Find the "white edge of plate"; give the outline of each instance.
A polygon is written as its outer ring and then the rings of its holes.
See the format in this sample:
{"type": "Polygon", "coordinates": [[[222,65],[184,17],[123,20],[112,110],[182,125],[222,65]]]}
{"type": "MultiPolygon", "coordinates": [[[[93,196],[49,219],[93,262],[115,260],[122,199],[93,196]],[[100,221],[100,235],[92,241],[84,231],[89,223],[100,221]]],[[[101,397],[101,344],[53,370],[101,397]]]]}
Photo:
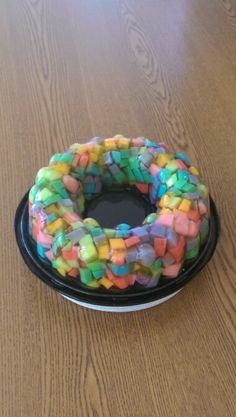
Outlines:
{"type": "Polygon", "coordinates": [[[136,311],[143,310],[154,307],[163,303],[167,301],[171,298],[178,294],[182,289],[182,288],[177,291],[167,296],[160,299],[156,300],[146,303],[136,305],[128,306],[107,306],[92,304],[80,301],[77,300],[69,297],[62,294],[61,295],[68,300],[83,307],[84,307],[95,310],[109,312],[114,312],[118,313],[127,312],[131,312],[136,311]]]}

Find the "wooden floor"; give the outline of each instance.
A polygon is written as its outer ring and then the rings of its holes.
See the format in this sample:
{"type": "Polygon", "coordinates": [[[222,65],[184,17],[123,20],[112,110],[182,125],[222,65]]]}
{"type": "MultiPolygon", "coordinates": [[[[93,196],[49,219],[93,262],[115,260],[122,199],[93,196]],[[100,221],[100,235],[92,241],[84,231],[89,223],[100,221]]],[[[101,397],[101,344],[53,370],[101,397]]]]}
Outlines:
{"type": "Polygon", "coordinates": [[[234,417],[236,413],[235,392],[235,320],[236,160],[236,2],[229,0],[204,1],[199,0],[1,0],[0,5],[0,141],[1,147],[0,186],[1,240],[0,308],[0,353],[0,417],[234,417]],[[31,184],[38,169],[46,164],[52,153],[63,150],[76,141],[82,142],[95,135],[107,137],[120,132],[130,137],[144,135],[154,140],[165,141],[174,149],[186,151],[193,162],[199,166],[215,200],[221,217],[222,228],[220,241],[212,262],[179,295],[164,305],[142,312],[119,315],[89,311],[69,303],[37,280],[24,265],[16,245],[13,230],[13,218],[18,201],[31,184]]]}

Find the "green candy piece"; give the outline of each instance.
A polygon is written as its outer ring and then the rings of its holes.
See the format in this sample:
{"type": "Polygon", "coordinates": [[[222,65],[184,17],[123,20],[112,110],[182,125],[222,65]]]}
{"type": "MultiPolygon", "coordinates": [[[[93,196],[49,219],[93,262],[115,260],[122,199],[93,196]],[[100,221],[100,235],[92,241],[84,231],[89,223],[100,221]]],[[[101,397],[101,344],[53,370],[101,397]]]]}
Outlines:
{"type": "Polygon", "coordinates": [[[126,181],[126,177],[122,171],[121,171],[117,173],[114,178],[117,183],[120,184],[124,183],[126,181]]]}
{"type": "Polygon", "coordinates": [[[81,251],[80,255],[81,259],[82,260],[87,263],[87,262],[91,262],[97,259],[97,251],[92,239],[93,238],[89,235],[84,235],[80,240],[81,251]]]}
{"type": "Polygon", "coordinates": [[[82,283],[87,285],[91,283],[93,280],[92,274],[90,270],[86,268],[80,268],[80,279],[82,283]]]}
{"type": "Polygon", "coordinates": [[[187,193],[188,192],[192,192],[196,190],[196,186],[190,183],[186,183],[183,187],[182,190],[187,193]]]}
{"type": "Polygon", "coordinates": [[[166,182],[167,187],[169,188],[173,186],[177,181],[177,175],[175,174],[173,174],[166,182]]]}
{"type": "Polygon", "coordinates": [[[52,180],[51,186],[56,192],[57,193],[64,199],[70,198],[69,197],[69,196],[65,189],[63,182],[60,180],[54,180],[53,182],[52,180]]]}
{"type": "Polygon", "coordinates": [[[84,179],[85,175],[85,169],[80,167],[76,167],[78,168],[75,168],[73,173],[72,174],[73,177],[80,180],[81,182],[84,179]]]}
{"type": "Polygon", "coordinates": [[[133,171],[135,177],[138,182],[145,182],[144,179],[143,175],[140,169],[139,168],[135,168],[131,170],[133,171]]]}
{"type": "Polygon", "coordinates": [[[178,168],[177,164],[175,160],[171,160],[166,166],[166,170],[167,169],[172,173],[176,172],[178,168]]]}
{"type": "Polygon", "coordinates": [[[29,200],[32,204],[34,202],[38,189],[39,188],[35,185],[31,187],[29,194],[29,200]]]}
{"type": "Polygon", "coordinates": [[[84,197],[82,194],[77,198],[77,202],[80,213],[83,213],[84,209],[84,197]]]}
{"type": "Polygon", "coordinates": [[[53,166],[51,167],[45,167],[40,169],[37,174],[35,182],[36,182],[37,186],[39,181],[40,182],[43,180],[52,181],[58,179],[60,179],[63,175],[63,174],[55,170],[53,166]]]}
{"type": "Polygon", "coordinates": [[[184,259],[187,260],[193,259],[194,258],[198,256],[199,250],[199,246],[197,245],[189,251],[186,252],[185,255],[184,259]]]}
{"type": "Polygon", "coordinates": [[[181,190],[182,190],[185,185],[186,185],[187,181],[185,180],[177,180],[177,182],[175,184],[175,188],[181,190]]]}
{"type": "Polygon", "coordinates": [[[142,173],[145,183],[150,184],[153,182],[153,178],[152,177],[149,173],[149,172],[145,170],[146,171],[142,171],[142,173]]]}
{"type": "Polygon", "coordinates": [[[157,216],[157,214],[155,213],[151,213],[146,217],[145,222],[146,223],[150,224],[152,223],[156,220],[157,216]]]}
{"type": "Polygon", "coordinates": [[[116,164],[120,164],[121,160],[121,152],[117,151],[112,151],[111,153],[113,160],[116,164]]]}
{"type": "Polygon", "coordinates": [[[136,179],[130,167],[128,166],[124,168],[124,170],[130,182],[135,182],[136,180],[136,179]]]}
{"type": "Polygon", "coordinates": [[[89,175],[96,176],[100,175],[100,170],[98,166],[99,165],[93,164],[89,164],[88,168],[87,166],[86,174],[89,175]]]}
{"type": "Polygon", "coordinates": [[[55,163],[63,163],[68,165],[72,165],[71,164],[74,158],[74,154],[70,152],[66,152],[61,154],[59,153],[54,154],[50,160],[50,164],[55,163]]]}
{"type": "Polygon", "coordinates": [[[45,208],[51,205],[52,204],[59,202],[61,200],[61,196],[57,194],[52,194],[51,196],[46,199],[43,203],[43,208],[45,208]]]}
{"type": "Polygon", "coordinates": [[[115,237],[116,231],[114,229],[108,228],[104,228],[103,230],[106,235],[108,238],[112,238],[115,237]]]}

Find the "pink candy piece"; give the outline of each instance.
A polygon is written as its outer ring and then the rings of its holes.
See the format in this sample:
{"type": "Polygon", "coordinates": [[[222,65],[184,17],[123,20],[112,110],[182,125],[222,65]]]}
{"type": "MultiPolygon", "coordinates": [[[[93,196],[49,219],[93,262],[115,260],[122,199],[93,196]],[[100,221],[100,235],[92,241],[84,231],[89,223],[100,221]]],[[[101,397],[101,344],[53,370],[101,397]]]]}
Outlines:
{"type": "Polygon", "coordinates": [[[175,161],[177,165],[177,166],[179,169],[183,169],[186,170],[187,168],[187,167],[182,160],[178,159],[175,160],[175,161]]]}
{"type": "Polygon", "coordinates": [[[189,232],[189,221],[186,217],[182,216],[176,216],[175,220],[174,227],[175,232],[179,234],[184,236],[188,236],[189,232]]]}
{"type": "Polygon", "coordinates": [[[82,168],[86,168],[88,164],[88,161],[89,159],[87,154],[82,154],[84,155],[81,155],[79,162],[79,166],[82,168]]]}
{"type": "Polygon", "coordinates": [[[161,169],[156,165],[155,164],[151,164],[149,170],[150,174],[154,177],[158,174],[161,169]]]}
{"type": "Polygon", "coordinates": [[[200,226],[200,221],[196,222],[190,221],[189,224],[188,236],[191,237],[196,237],[198,235],[200,226]]]}
{"type": "Polygon", "coordinates": [[[175,278],[178,274],[180,270],[181,266],[181,264],[173,264],[168,266],[163,269],[162,274],[167,278],[175,278]]]}
{"type": "Polygon", "coordinates": [[[76,193],[78,190],[80,186],[80,182],[76,180],[76,179],[69,175],[64,175],[63,178],[63,182],[68,191],[72,193],[76,193]]]}
{"type": "Polygon", "coordinates": [[[53,244],[53,240],[52,236],[48,235],[44,233],[40,230],[39,229],[37,236],[37,243],[44,247],[49,247],[53,244]]]}
{"type": "Polygon", "coordinates": [[[48,250],[50,251],[45,252],[45,256],[51,261],[55,258],[54,257],[52,249],[48,250]]]}
{"type": "Polygon", "coordinates": [[[144,145],[144,141],[143,138],[139,137],[135,138],[133,138],[132,141],[131,140],[133,146],[135,146],[140,147],[144,145]]]}
{"type": "Polygon", "coordinates": [[[80,155],[75,155],[75,156],[72,162],[72,166],[73,168],[77,167],[78,163],[79,165],[80,155]]]}
{"type": "Polygon", "coordinates": [[[198,202],[198,208],[201,215],[206,214],[207,212],[207,208],[204,203],[200,200],[198,202]]]}
{"type": "Polygon", "coordinates": [[[175,216],[172,214],[163,214],[159,216],[155,222],[155,223],[160,224],[167,227],[172,227],[173,225],[175,216]]]}

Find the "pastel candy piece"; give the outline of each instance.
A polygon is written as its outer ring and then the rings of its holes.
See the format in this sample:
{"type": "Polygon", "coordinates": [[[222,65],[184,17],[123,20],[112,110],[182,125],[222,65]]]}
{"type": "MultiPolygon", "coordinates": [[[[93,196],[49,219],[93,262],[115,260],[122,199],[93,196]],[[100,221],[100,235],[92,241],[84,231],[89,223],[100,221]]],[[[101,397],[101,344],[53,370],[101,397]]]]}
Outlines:
{"type": "Polygon", "coordinates": [[[52,261],[54,259],[54,255],[52,249],[51,249],[47,251],[46,250],[45,255],[49,261],[52,261]]]}
{"type": "Polygon", "coordinates": [[[75,155],[72,162],[72,167],[74,168],[79,164],[80,156],[81,155],[75,155]]]}
{"type": "Polygon", "coordinates": [[[150,224],[154,222],[156,220],[157,216],[157,215],[156,213],[153,213],[149,214],[146,218],[146,223],[150,224]]]}
{"type": "Polygon", "coordinates": [[[169,170],[170,169],[164,168],[160,170],[158,176],[161,182],[164,183],[169,179],[171,175],[171,171],[169,170]]]}
{"type": "Polygon", "coordinates": [[[149,170],[149,171],[152,176],[153,177],[157,176],[160,171],[160,168],[154,164],[151,164],[149,170]]]}
{"type": "Polygon", "coordinates": [[[179,234],[184,236],[188,236],[189,232],[189,223],[188,219],[182,216],[176,216],[175,220],[174,227],[175,232],[179,234]]]}
{"type": "Polygon", "coordinates": [[[170,245],[170,247],[172,246],[176,246],[178,242],[178,237],[176,233],[172,230],[168,230],[167,235],[168,248],[170,245]]]}
{"type": "Polygon", "coordinates": [[[162,184],[161,184],[158,190],[158,197],[160,198],[166,193],[167,189],[166,185],[162,184]]]}
{"type": "Polygon", "coordinates": [[[177,181],[177,176],[178,175],[174,174],[166,181],[166,185],[169,187],[170,187],[174,186],[177,181]]]}
{"type": "Polygon", "coordinates": [[[86,268],[80,268],[80,278],[81,282],[87,285],[93,280],[93,278],[92,274],[90,270],[86,268]]]}
{"type": "Polygon", "coordinates": [[[50,248],[51,247],[53,243],[53,239],[52,236],[49,235],[44,233],[43,231],[39,230],[37,234],[37,243],[42,246],[48,248],[50,248]]]}
{"type": "Polygon", "coordinates": [[[115,238],[114,239],[110,239],[109,242],[111,250],[121,250],[126,248],[125,243],[123,239],[115,238]]]}
{"type": "Polygon", "coordinates": [[[153,247],[149,244],[148,243],[144,243],[138,246],[138,258],[141,264],[145,266],[150,266],[156,257],[155,251],[153,247]]]}
{"type": "Polygon", "coordinates": [[[157,286],[159,281],[159,277],[151,277],[145,285],[145,288],[153,288],[157,286]]]}
{"type": "Polygon", "coordinates": [[[190,165],[189,170],[191,173],[192,174],[196,176],[199,176],[199,172],[197,168],[193,166],[191,166],[190,165]]]}
{"type": "Polygon", "coordinates": [[[89,158],[87,154],[82,154],[79,161],[79,166],[82,168],[86,168],[88,164],[89,158]]]}
{"type": "Polygon", "coordinates": [[[126,247],[128,248],[136,245],[140,243],[140,239],[139,236],[135,235],[137,236],[132,236],[127,239],[124,240],[125,244],[126,247]]]}
{"type": "Polygon", "coordinates": [[[179,159],[174,160],[176,161],[176,166],[177,164],[178,169],[187,169],[187,165],[181,160],[179,159]]]}
{"type": "Polygon", "coordinates": [[[186,242],[186,250],[189,251],[197,246],[199,246],[199,239],[195,238],[188,238],[186,242]]]}
{"type": "Polygon", "coordinates": [[[173,264],[168,266],[163,269],[162,274],[167,278],[174,278],[178,276],[181,266],[181,264],[173,264]]]}
{"type": "Polygon", "coordinates": [[[98,256],[96,248],[90,235],[84,235],[80,240],[80,248],[81,246],[80,254],[81,260],[83,260],[85,262],[91,262],[97,259],[98,256]]]}
{"type": "Polygon", "coordinates": [[[199,178],[194,175],[189,175],[189,180],[191,183],[197,185],[195,184],[199,184],[199,178]]]}
{"type": "Polygon", "coordinates": [[[77,229],[70,232],[66,235],[67,239],[69,239],[72,243],[73,244],[78,243],[82,237],[86,235],[86,229],[84,228],[85,229],[79,228],[81,229],[77,229]]]}
{"type": "Polygon", "coordinates": [[[153,155],[149,152],[144,152],[139,158],[140,161],[147,167],[149,167],[151,163],[151,162],[153,159],[153,155]]]}
{"type": "Polygon", "coordinates": [[[68,223],[70,224],[76,222],[81,221],[81,217],[77,214],[71,211],[66,212],[63,216],[63,219],[68,223]]]}
{"type": "Polygon", "coordinates": [[[131,268],[130,264],[119,265],[111,264],[111,266],[110,266],[112,271],[114,275],[118,276],[122,276],[128,274],[131,270],[131,268]]]}
{"type": "Polygon", "coordinates": [[[149,192],[149,185],[144,183],[135,183],[136,188],[137,188],[141,193],[146,194],[149,192]]]}
{"type": "Polygon", "coordinates": [[[129,286],[129,282],[123,278],[116,278],[118,279],[114,279],[113,284],[120,289],[125,289],[129,286]]]}
{"type": "Polygon", "coordinates": [[[116,251],[112,254],[111,259],[112,263],[116,265],[124,265],[125,261],[125,252],[123,251],[116,251]]]}
{"type": "Polygon", "coordinates": [[[98,281],[100,285],[104,286],[106,289],[110,289],[113,285],[113,281],[112,283],[108,278],[104,277],[98,281]]]}
{"type": "Polygon", "coordinates": [[[65,260],[74,260],[78,259],[78,252],[76,248],[72,248],[71,250],[67,250],[63,249],[62,251],[62,255],[65,260]]]}
{"type": "Polygon", "coordinates": [[[158,166],[161,167],[163,167],[170,161],[171,157],[168,153],[160,153],[158,156],[156,161],[158,166]]]}
{"type": "Polygon", "coordinates": [[[126,261],[129,263],[136,262],[136,261],[138,258],[138,250],[134,247],[131,248],[130,247],[126,253],[126,261]]]}
{"type": "Polygon", "coordinates": [[[80,187],[80,184],[76,179],[69,175],[64,175],[63,178],[63,182],[68,191],[72,193],[77,193],[80,187]]]}
{"type": "Polygon", "coordinates": [[[166,227],[164,225],[155,223],[151,225],[150,230],[150,235],[152,238],[159,237],[165,237],[166,235],[166,227]]]}
{"type": "Polygon", "coordinates": [[[109,246],[108,244],[101,244],[103,245],[99,245],[97,249],[98,249],[98,258],[101,260],[108,260],[110,255],[110,251],[109,246]]]}
{"type": "Polygon", "coordinates": [[[47,230],[49,234],[54,234],[59,230],[64,228],[64,220],[59,218],[59,219],[56,220],[52,223],[47,226],[47,230]]]}
{"type": "Polygon", "coordinates": [[[167,239],[159,237],[154,239],[154,246],[156,254],[159,257],[161,257],[165,255],[167,243],[167,239]]]}
{"type": "Polygon", "coordinates": [[[196,222],[190,221],[189,223],[188,236],[191,237],[196,237],[198,235],[200,226],[200,221],[196,222]]]}
{"type": "Polygon", "coordinates": [[[175,260],[173,256],[170,253],[166,253],[164,257],[162,259],[162,263],[164,267],[166,267],[170,265],[174,264],[175,260]]]}
{"type": "Polygon", "coordinates": [[[167,227],[172,227],[174,222],[174,215],[172,214],[163,214],[161,215],[157,218],[157,219],[155,223],[158,224],[160,224],[167,227]]]}
{"type": "Polygon", "coordinates": [[[148,230],[146,226],[142,226],[144,227],[137,227],[132,229],[131,231],[132,235],[138,236],[141,242],[145,242],[149,241],[149,235],[148,230]]]}
{"type": "Polygon", "coordinates": [[[179,210],[186,212],[188,212],[190,210],[191,204],[192,204],[190,200],[188,200],[185,198],[184,198],[179,205],[179,210]]]}
{"type": "Polygon", "coordinates": [[[138,138],[133,138],[131,141],[132,145],[136,147],[138,147],[143,146],[144,142],[144,138],[142,137],[136,137],[138,138]]]}
{"type": "Polygon", "coordinates": [[[150,277],[146,276],[138,275],[136,275],[136,282],[144,286],[146,286],[150,280],[150,277]]]}
{"type": "Polygon", "coordinates": [[[198,202],[198,206],[199,212],[202,216],[203,215],[207,213],[207,208],[205,204],[204,204],[202,200],[199,200],[198,202]]]}
{"type": "Polygon", "coordinates": [[[68,273],[69,276],[75,278],[79,275],[79,269],[77,268],[72,268],[68,273]]]}
{"type": "Polygon", "coordinates": [[[184,246],[181,241],[179,244],[174,247],[170,248],[169,251],[170,255],[173,256],[173,257],[178,264],[183,258],[184,254],[184,246]]]}

